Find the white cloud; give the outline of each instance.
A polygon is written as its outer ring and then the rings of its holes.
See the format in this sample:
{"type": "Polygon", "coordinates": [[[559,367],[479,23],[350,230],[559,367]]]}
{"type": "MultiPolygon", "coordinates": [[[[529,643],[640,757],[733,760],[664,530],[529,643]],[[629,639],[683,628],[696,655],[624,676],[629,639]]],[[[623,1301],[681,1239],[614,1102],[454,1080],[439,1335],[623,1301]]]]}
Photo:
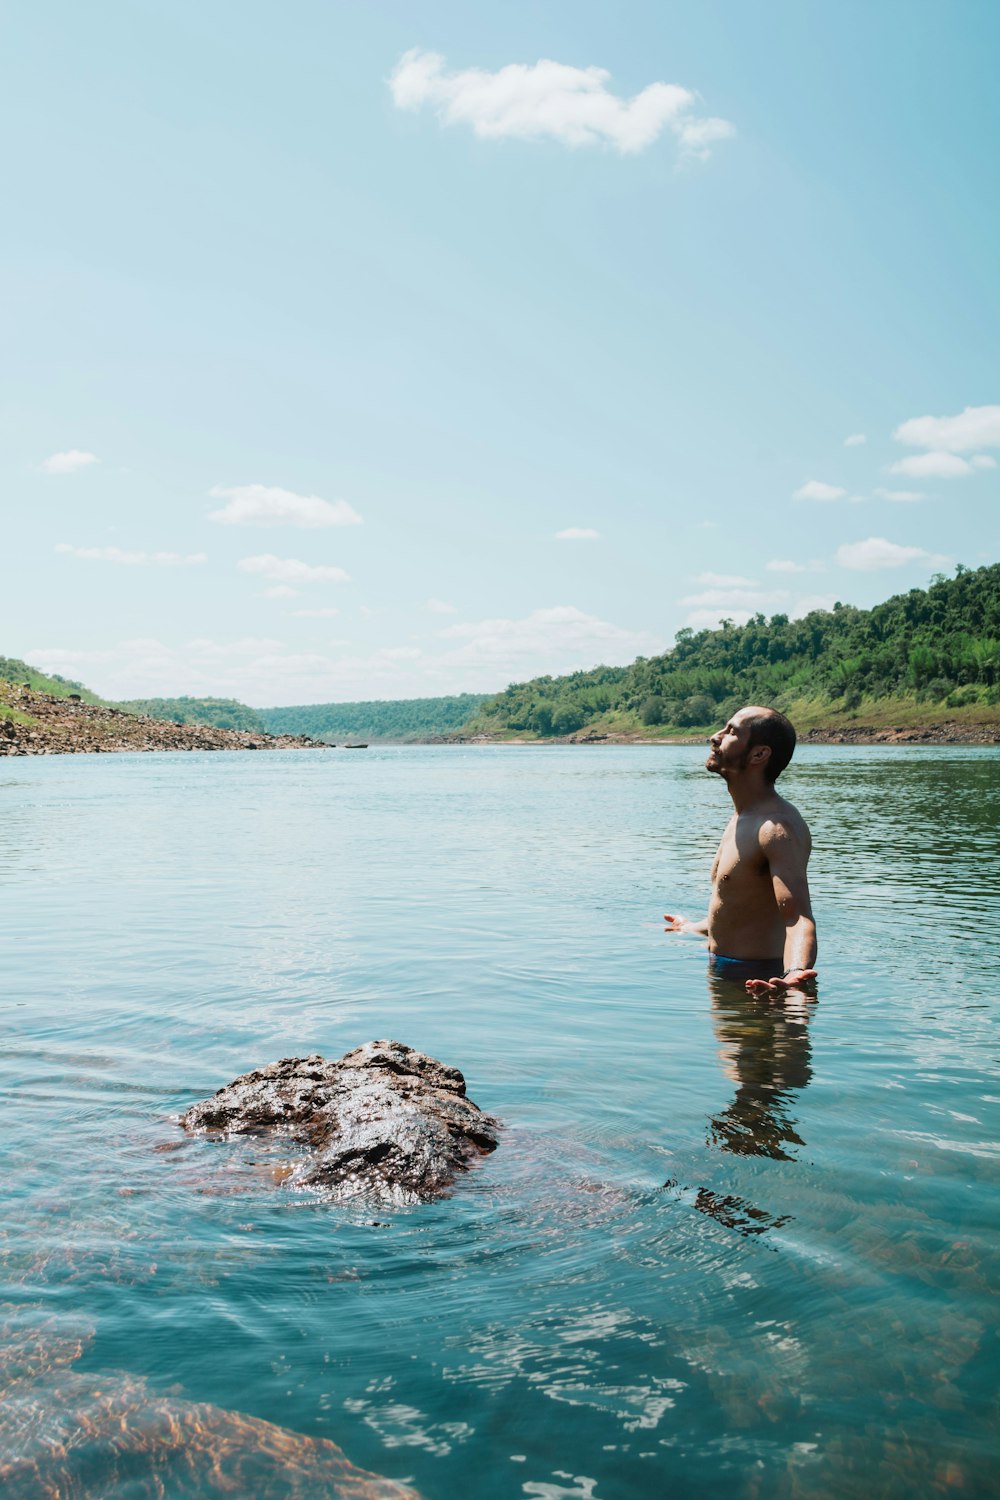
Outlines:
{"type": "Polygon", "coordinates": [[[813,561],[805,563],[800,563],[790,560],[775,559],[767,562],[766,567],[768,571],[786,574],[820,573],[825,571],[825,564],[819,561],[813,561]]]}
{"type": "Polygon", "coordinates": [[[293,617],[304,618],[316,618],[320,619],[338,616],[340,612],[338,608],[334,607],[324,607],[320,608],[309,609],[305,608],[293,610],[291,613],[293,617]]]}
{"type": "MultiPolygon", "coordinates": [[[[834,595],[790,595],[787,590],[755,591],[734,590],[712,590],[680,600],[682,604],[696,606],[686,615],[686,624],[695,629],[717,629],[723,619],[730,619],[737,625],[744,624],[758,613],[771,614],[782,611],[797,620],[815,609],[830,609],[835,601],[834,595]]],[[[823,564],[793,565],[775,571],[823,571],[823,564]]]]}
{"type": "Polygon", "coordinates": [[[522,619],[496,618],[448,626],[438,633],[439,639],[456,643],[440,660],[445,667],[469,669],[470,679],[480,684],[495,684],[498,691],[508,680],[545,673],[557,674],[601,664],[624,664],[636,656],[665,649],[666,641],[643,632],[630,631],[567,605],[536,610],[522,619]]]}
{"type": "Polygon", "coordinates": [[[732,138],[736,133],[735,125],[720,117],[705,117],[703,118],[683,118],[672,126],[685,156],[706,160],[710,154],[710,146],[720,140],[732,138]]]}
{"type": "Polygon", "coordinates": [[[270,638],[246,638],[229,642],[195,638],[172,646],[150,639],[128,640],[103,650],[43,649],[26,653],[32,664],[79,679],[109,698],[126,698],[165,695],[232,696],[253,704],[301,703],[348,699],[428,696],[465,691],[497,691],[508,682],[550,672],[556,674],[599,663],[626,664],[636,656],[666,649],[667,640],[624,629],[568,606],[538,610],[522,619],[495,619],[444,627],[435,638],[435,650],[409,644],[387,645],[364,654],[334,655],[331,650],[351,643],[332,640],[324,651],[298,651],[270,638]]]}
{"type": "Polygon", "coordinates": [[[944,451],[933,451],[922,454],[910,456],[895,462],[889,466],[888,472],[918,478],[951,478],[969,475],[974,472],[971,464],[964,459],[950,452],[944,451]]]}
{"type": "Polygon", "coordinates": [[[844,446],[850,447],[864,445],[868,442],[865,434],[861,433],[854,433],[847,436],[844,440],[844,446]]]}
{"type": "Polygon", "coordinates": [[[857,504],[864,503],[866,498],[863,494],[851,494],[847,496],[847,503],[852,504],[857,504]]]}
{"type": "Polygon", "coordinates": [[[899,426],[893,435],[896,440],[907,445],[924,448],[929,451],[899,460],[891,465],[888,472],[922,478],[951,478],[968,476],[978,469],[997,467],[991,455],[972,451],[981,448],[1000,447],[1000,405],[966,407],[959,415],[940,417],[926,416],[910,419],[899,426]],[[958,456],[965,453],[972,454],[968,459],[958,456]]]}
{"type": "Polygon", "coordinates": [[[931,553],[920,547],[900,545],[880,537],[871,537],[858,543],[841,545],[837,550],[836,559],[841,566],[854,570],[872,571],[903,566],[909,563],[920,561],[936,564],[946,563],[949,559],[931,553]]]}
{"type": "Polygon", "coordinates": [[[54,474],[65,474],[74,472],[100,461],[94,453],[82,450],[72,449],[67,451],[53,454],[41,462],[40,468],[43,472],[54,474]]]}
{"type": "Polygon", "coordinates": [[[728,619],[739,625],[745,624],[756,611],[742,609],[698,608],[689,611],[685,618],[685,625],[695,630],[718,628],[723,619],[728,619]]]}
{"type": "Polygon", "coordinates": [[[815,610],[831,611],[836,600],[836,596],[832,594],[824,594],[820,595],[809,595],[799,596],[790,612],[790,618],[795,619],[800,619],[815,610]]]}
{"type": "Polygon", "coordinates": [[[601,534],[596,530],[589,528],[570,527],[556,533],[555,538],[559,540],[598,540],[601,534]]]}
{"type": "Polygon", "coordinates": [[[715,587],[681,598],[679,603],[689,609],[685,623],[696,628],[715,627],[723,617],[739,623],[745,623],[752,615],[784,606],[790,595],[784,590],[763,590],[756,588],[726,587],[715,587]]]}
{"type": "Polygon", "coordinates": [[[127,551],[115,546],[97,547],[80,547],[60,542],[55,547],[55,552],[90,561],[106,561],[129,566],[155,565],[162,566],[182,566],[199,565],[207,562],[207,553],[198,553],[186,555],[165,551],[150,552],[142,551],[127,551]]]}
{"type": "Polygon", "coordinates": [[[717,588],[753,588],[757,586],[754,580],[738,575],[728,575],[711,572],[703,572],[697,576],[696,582],[704,585],[717,588]]]}
{"type": "Polygon", "coordinates": [[[875,489],[874,494],[880,498],[899,503],[917,502],[925,498],[925,493],[921,491],[880,488],[875,489]]]}
{"type": "Polygon", "coordinates": [[[626,155],[649,147],[667,127],[675,133],[685,154],[705,157],[712,143],[736,132],[727,120],[692,116],[696,94],[678,85],[654,82],[630,99],[622,99],[605,87],[611,74],[598,67],[579,68],[543,59],[533,65],[511,64],[492,72],[476,68],[447,71],[443,55],[414,48],[403,55],[388,81],[395,105],[401,109],[434,108],[443,124],[468,124],[480,138],[553,139],[571,147],[604,144],[626,155]]]}
{"type": "Polygon", "coordinates": [[[345,500],[338,500],[332,503],[313,495],[305,496],[280,488],[251,484],[233,487],[215,486],[208,493],[214,498],[228,498],[228,504],[221,509],[210,513],[209,519],[224,524],[269,527],[284,525],[312,529],[361,524],[362,518],[345,500]]]}
{"type": "Polygon", "coordinates": [[[845,489],[831,484],[816,480],[810,480],[805,483],[792,495],[795,500],[833,501],[842,498],[846,493],[845,489]]]}
{"type": "Polygon", "coordinates": [[[295,659],[282,655],[281,643],[267,638],[247,638],[225,643],[197,638],[174,648],[155,639],[139,638],[124,641],[104,650],[84,650],[58,647],[32,650],[26,656],[42,670],[58,672],[93,684],[98,692],[110,698],[173,696],[188,693],[198,696],[241,696],[248,676],[258,669],[260,663],[281,657],[284,671],[293,677],[295,659]]]}
{"type": "Polygon", "coordinates": [[[905,444],[933,450],[961,453],[983,448],[1000,447],[1000,404],[966,408],[958,416],[944,417],[925,416],[906,420],[892,434],[896,440],[905,444]]]}
{"type": "Polygon", "coordinates": [[[282,600],[297,597],[299,591],[296,589],[284,584],[277,584],[266,588],[262,592],[261,597],[272,600],[282,600]]]}
{"type": "Polygon", "coordinates": [[[310,565],[297,559],[283,559],[271,554],[264,554],[241,559],[237,566],[241,571],[259,575],[280,582],[295,583],[318,582],[349,582],[349,574],[341,567],[330,565],[310,565]]]}
{"type": "Polygon", "coordinates": [[[439,615],[450,615],[458,613],[457,608],[453,605],[445,601],[435,598],[429,598],[424,607],[427,612],[439,615]]]}

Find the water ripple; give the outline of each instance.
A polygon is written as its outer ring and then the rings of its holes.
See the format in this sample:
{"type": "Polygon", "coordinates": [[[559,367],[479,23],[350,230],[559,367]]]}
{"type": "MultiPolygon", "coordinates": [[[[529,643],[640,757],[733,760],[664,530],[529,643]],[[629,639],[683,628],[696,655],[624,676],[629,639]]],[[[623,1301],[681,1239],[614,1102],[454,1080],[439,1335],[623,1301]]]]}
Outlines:
{"type": "Polygon", "coordinates": [[[660,910],[701,908],[723,798],[690,749],[468,749],[332,755],[44,758],[0,782],[6,1024],[0,1046],[5,1165],[0,1237],[0,1374],[18,1394],[0,1418],[0,1466],[31,1452],[11,1495],[64,1491],[106,1497],[254,1494],[396,1494],[410,1480],[427,1500],[462,1495],[643,1500],[659,1494],[812,1500],[988,1493],[998,1458],[994,1418],[998,1070],[997,1057],[1000,759],[995,751],[806,749],[788,778],[816,833],[813,879],[822,940],[819,1000],[808,1007],[762,1005],[708,981],[702,947],[662,933],[660,910]],[[336,1054],[377,1035],[396,1036],[463,1067],[472,1098],[507,1121],[501,1148],[445,1202],[397,1212],[331,1205],[283,1185],[289,1149],[282,1142],[189,1140],[175,1125],[182,1108],[254,1064],[299,1052],[336,1054]],[[197,1466],[188,1473],[159,1447],[165,1428],[191,1434],[197,1466]],[[135,1423],[130,1478],[119,1467],[108,1423],[135,1423]],[[71,1442],[71,1422],[90,1434],[87,1467],[71,1442]],[[251,1444],[270,1456],[247,1478],[251,1444]]]}

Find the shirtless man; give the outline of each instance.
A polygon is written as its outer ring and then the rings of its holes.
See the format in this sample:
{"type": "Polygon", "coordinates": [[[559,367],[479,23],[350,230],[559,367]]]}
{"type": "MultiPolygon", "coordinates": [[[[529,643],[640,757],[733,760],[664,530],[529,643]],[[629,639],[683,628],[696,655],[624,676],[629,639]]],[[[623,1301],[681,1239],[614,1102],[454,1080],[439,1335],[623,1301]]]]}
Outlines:
{"type": "Polygon", "coordinates": [[[745,707],[711,738],[706,768],[725,779],[735,810],[721,841],[712,870],[712,892],[707,917],[696,922],[667,913],[668,930],[707,935],[711,970],[718,977],[744,981],[746,989],[754,995],[779,995],[814,978],[817,943],[806,874],[811,845],[809,830],[798,810],[776,792],[774,783],[791,758],[796,740],[794,728],[784,715],[767,708],[745,707]]]}

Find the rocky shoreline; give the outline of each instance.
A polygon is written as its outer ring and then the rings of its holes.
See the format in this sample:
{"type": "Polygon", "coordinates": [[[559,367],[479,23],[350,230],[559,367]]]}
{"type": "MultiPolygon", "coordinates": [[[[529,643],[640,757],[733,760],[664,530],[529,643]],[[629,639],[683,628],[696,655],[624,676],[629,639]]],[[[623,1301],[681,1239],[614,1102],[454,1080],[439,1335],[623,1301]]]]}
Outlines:
{"type": "Polygon", "coordinates": [[[0,681],[0,756],[176,751],[263,750],[330,747],[308,737],[222,729],[202,724],[182,724],[140,716],[107,706],[84,703],[76,697],[62,697],[0,681]]]}
{"type": "Polygon", "coordinates": [[[1000,745],[1000,724],[962,725],[959,721],[950,720],[938,725],[919,727],[893,727],[853,726],[810,730],[801,737],[801,743],[874,745],[878,744],[979,745],[1000,745]]]}
{"type": "MultiPolygon", "coordinates": [[[[224,729],[204,724],[183,724],[145,717],[112,707],[85,703],[76,696],[57,696],[0,680],[0,756],[170,751],[261,750],[300,748],[333,748],[329,743],[306,736],[224,729]]],[[[1000,745],[1000,722],[972,723],[949,719],[935,725],[907,726],[858,725],[815,727],[800,734],[800,744],[886,745],[1000,745]]],[[[704,734],[667,738],[634,732],[600,732],[584,729],[564,738],[522,739],[489,734],[434,736],[418,743],[465,745],[518,744],[639,745],[703,745],[704,734]]]]}
{"type": "MultiPolygon", "coordinates": [[[[1000,745],[1000,723],[968,724],[954,719],[935,725],[880,727],[871,725],[815,727],[799,734],[799,743],[819,745],[848,744],[852,745],[913,744],[942,745],[1000,745]]],[[[540,744],[619,745],[704,745],[706,734],[671,737],[648,736],[635,732],[601,733],[584,730],[563,738],[524,739],[478,734],[467,738],[451,737],[449,743],[476,745],[503,744],[518,745],[540,744]]]]}

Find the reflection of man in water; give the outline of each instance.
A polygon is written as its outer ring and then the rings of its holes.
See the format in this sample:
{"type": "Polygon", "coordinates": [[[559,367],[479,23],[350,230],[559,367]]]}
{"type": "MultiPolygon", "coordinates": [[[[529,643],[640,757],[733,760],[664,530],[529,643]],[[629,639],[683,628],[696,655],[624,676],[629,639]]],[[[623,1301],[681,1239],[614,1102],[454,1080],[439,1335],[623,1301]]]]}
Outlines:
{"type": "Polygon", "coordinates": [[[796,1093],[806,1086],[812,1076],[808,1030],[809,1012],[815,1001],[800,991],[790,993],[778,1004],[762,1004],[732,985],[709,978],[714,1024],[723,1071],[736,1086],[735,1098],[711,1119],[711,1139],[721,1150],[738,1155],[790,1159],[802,1143],[791,1110],[796,1093]]]}
{"type": "MultiPolygon", "coordinates": [[[[792,1112],[796,1094],[807,1085],[812,1075],[808,1031],[809,1013],[816,1000],[801,989],[786,991],[778,1003],[749,995],[735,985],[709,975],[709,987],[720,1058],[725,1075],[737,1086],[734,1099],[710,1118],[710,1140],[720,1151],[743,1157],[764,1157],[777,1160],[793,1161],[804,1144],[792,1112]]],[[[789,1222],[789,1215],[777,1215],[733,1192],[721,1192],[702,1186],[695,1193],[694,1207],[744,1236],[763,1235],[789,1222]]]]}
{"type": "Polygon", "coordinates": [[[780,994],[814,978],[817,943],[806,874],[811,842],[809,831],[799,812],[775,791],[775,780],[791,759],[796,741],[794,728],[785,716],[768,708],[745,707],[711,738],[706,768],[725,779],[735,810],[722,838],[712,870],[712,892],[707,917],[695,922],[667,913],[669,930],[707,935],[711,971],[717,978],[741,981],[752,994],[780,994]]]}

